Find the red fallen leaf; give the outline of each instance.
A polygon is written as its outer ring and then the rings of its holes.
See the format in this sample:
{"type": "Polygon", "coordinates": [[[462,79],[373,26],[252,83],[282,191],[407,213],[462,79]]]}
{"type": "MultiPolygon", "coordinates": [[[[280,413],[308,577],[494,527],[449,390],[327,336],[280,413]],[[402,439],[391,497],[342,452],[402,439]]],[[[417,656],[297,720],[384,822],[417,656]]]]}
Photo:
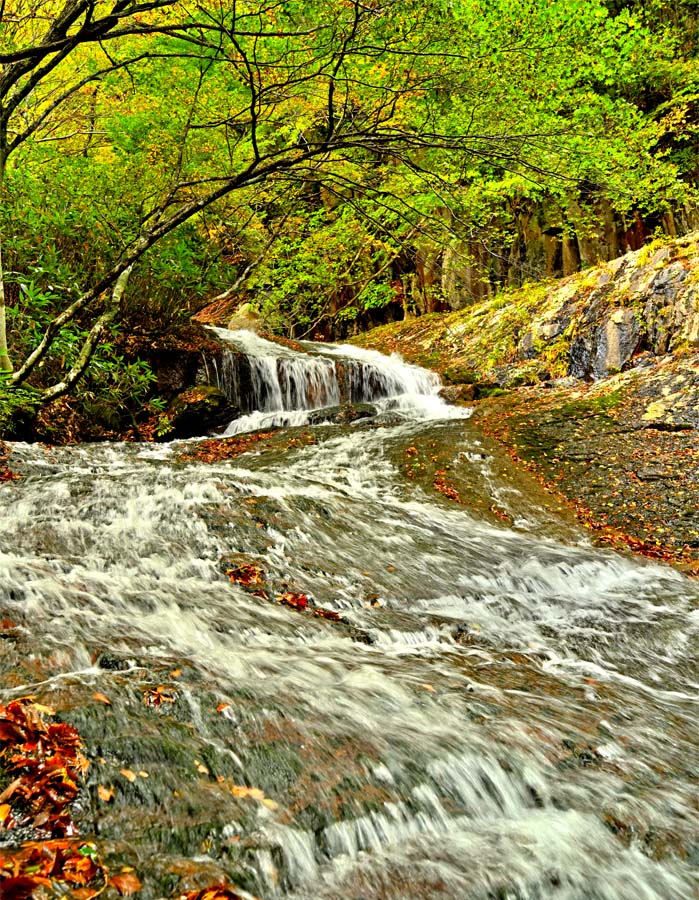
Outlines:
{"type": "Polygon", "coordinates": [[[145,705],[157,708],[164,703],[175,703],[178,695],[176,691],[167,689],[166,687],[161,685],[154,689],[148,689],[143,692],[143,701],[145,705]]]}
{"type": "Polygon", "coordinates": [[[0,719],[0,746],[7,743],[15,744],[24,741],[25,733],[20,725],[11,721],[4,721],[0,719]]]}
{"type": "Polygon", "coordinates": [[[141,890],[142,885],[138,877],[133,873],[128,872],[109,876],[109,883],[116,887],[119,893],[123,896],[128,896],[141,890]]]}
{"type": "Polygon", "coordinates": [[[302,593],[286,592],[276,598],[279,603],[298,610],[306,610],[308,606],[308,596],[302,593]]]}
{"type": "Polygon", "coordinates": [[[29,900],[32,896],[34,891],[38,886],[38,882],[32,878],[25,876],[17,876],[0,880],[0,900],[29,900]]]}
{"type": "Polygon", "coordinates": [[[341,622],[346,622],[346,619],[337,612],[319,607],[315,607],[311,610],[313,615],[317,617],[332,621],[341,622]]]}
{"type": "Polygon", "coordinates": [[[75,750],[81,746],[81,741],[80,736],[76,729],[69,725],[65,724],[54,724],[49,726],[48,732],[49,738],[55,745],[63,749],[68,749],[75,750]]]}
{"type": "Polygon", "coordinates": [[[87,768],[87,761],[80,751],[81,742],[78,732],[71,726],[64,724],[46,725],[41,714],[53,715],[53,710],[34,702],[33,698],[22,698],[0,708],[0,757],[6,770],[16,776],[0,797],[0,802],[9,799],[12,805],[11,817],[6,817],[6,827],[31,825],[38,833],[53,837],[72,834],[76,831],[67,809],[77,795],[77,778],[87,768]]]}
{"type": "Polygon", "coordinates": [[[0,621],[0,630],[8,630],[16,628],[18,626],[14,622],[7,618],[5,618],[0,621]]]}
{"type": "Polygon", "coordinates": [[[0,795],[0,802],[10,799],[15,792],[20,786],[22,783],[22,778],[17,778],[10,783],[4,791],[0,795]]]}
{"type": "Polygon", "coordinates": [[[252,564],[247,564],[229,569],[225,573],[232,582],[246,586],[251,585],[257,586],[262,584],[264,580],[264,573],[260,566],[252,564]]]}

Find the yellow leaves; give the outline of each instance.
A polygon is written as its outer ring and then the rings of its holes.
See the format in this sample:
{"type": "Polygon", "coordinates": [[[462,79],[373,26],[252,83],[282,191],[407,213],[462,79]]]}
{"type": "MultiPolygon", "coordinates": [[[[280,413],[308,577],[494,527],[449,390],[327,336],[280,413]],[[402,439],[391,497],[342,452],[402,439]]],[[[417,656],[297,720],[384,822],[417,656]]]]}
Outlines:
{"type": "Polygon", "coordinates": [[[111,802],[114,796],[114,790],[113,786],[108,787],[108,788],[102,785],[99,785],[97,790],[99,799],[104,803],[111,802]]]}
{"type": "Polygon", "coordinates": [[[8,817],[11,813],[11,808],[9,804],[0,804],[0,826],[6,821],[8,817]]]}
{"type": "Polygon", "coordinates": [[[230,785],[229,789],[232,794],[237,797],[259,801],[269,810],[274,811],[278,809],[278,804],[265,796],[264,791],[258,788],[236,785],[230,785]]]}
{"type": "Polygon", "coordinates": [[[39,713],[43,715],[52,716],[56,715],[56,711],[50,707],[37,703],[33,703],[28,708],[39,713]]]}
{"type": "Polygon", "coordinates": [[[138,772],[125,768],[118,772],[131,783],[134,783],[138,777],[145,778],[149,778],[149,773],[143,770],[139,770],[138,772]]]}

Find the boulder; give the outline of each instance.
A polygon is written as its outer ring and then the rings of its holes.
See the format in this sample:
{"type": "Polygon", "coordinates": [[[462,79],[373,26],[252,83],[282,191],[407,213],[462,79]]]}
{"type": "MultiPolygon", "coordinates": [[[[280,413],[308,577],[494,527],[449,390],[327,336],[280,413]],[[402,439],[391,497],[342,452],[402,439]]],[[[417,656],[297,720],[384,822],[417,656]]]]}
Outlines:
{"type": "Polygon", "coordinates": [[[257,331],[261,325],[261,315],[254,309],[250,303],[243,303],[236,311],[229,321],[227,326],[229,330],[248,330],[257,331]]]}
{"type": "Polygon", "coordinates": [[[211,385],[200,385],[186,390],[177,395],[172,402],[167,413],[171,425],[167,438],[185,438],[204,435],[217,428],[223,427],[240,414],[239,410],[232,406],[225,394],[218,388],[211,385]]]}
{"type": "Polygon", "coordinates": [[[309,424],[312,425],[329,422],[336,424],[350,424],[359,420],[372,418],[377,414],[377,410],[374,405],[367,403],[358,403],[329,407],[312,411],[309,415],[309,424]]]}
{"type": "Polygon", "coordinates": [[[475,391],[476,389],[474,384],[455,384],[445,386],[440,389],[440,396],[449,403],[468,402],[475,400],[475,391]]]}

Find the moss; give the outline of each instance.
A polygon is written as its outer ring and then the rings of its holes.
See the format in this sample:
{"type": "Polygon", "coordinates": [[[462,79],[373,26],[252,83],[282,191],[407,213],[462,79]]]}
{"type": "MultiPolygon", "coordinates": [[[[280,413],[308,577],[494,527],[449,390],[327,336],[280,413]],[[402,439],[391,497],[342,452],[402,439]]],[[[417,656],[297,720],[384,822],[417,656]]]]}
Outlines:
{"type": "Polygon", "coordinates": [[[668,235],[661,235],[638,251],[638,255],[636,264],[638,267],[647,265],[658,250],[662,249],[673,244],[673,238],[668,235]]]}
{"type": "Polygon", "coordinates": [[[621,391],[617,390],[607,394],[603,394],[574,401],[566,404],[557,411],[558,415],[571,418],[575,418],[604,413],[619,406],[623,399],[621,391]]]}

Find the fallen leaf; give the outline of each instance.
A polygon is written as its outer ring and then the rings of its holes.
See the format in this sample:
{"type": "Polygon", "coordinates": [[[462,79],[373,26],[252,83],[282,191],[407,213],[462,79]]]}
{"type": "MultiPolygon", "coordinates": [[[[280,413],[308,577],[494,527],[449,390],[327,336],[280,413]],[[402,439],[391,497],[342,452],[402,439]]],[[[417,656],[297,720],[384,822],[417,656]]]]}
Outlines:
{"type": "Polygon", "coordinates": [[[41,704],[34,703],[31,705],[31,709],[43,715],[54,716],[56,711],[52,708],[41,704]]]}
{"type": "Polygon", "coordinates": [[[111,785],[109,788],[99,785],[98,788],[98,798],[104,802],[109,802],[113,799],[114,795],[114,789],[111,785]]]}
{"type": "Polygon", "coordinates": [[[32,896],[34,891],[38,886],[37,880],[24,876],[5,878],[0,881],[0,900],[29,900],[32,896]]]}
{"type": "Polygon", "coordinates": [[[100,692],[95,692],[92,698],[98,701],[107,705],[112,705],[111,700],[104,694],[100,692]]]}
{"type": "Polygon", "coordinates": [[[289,592],[287,591],[277,597],[277,600],[280,604],[285,605],[298,610],[306,610],[308,606],[308,596],[302,593],[289,592]]]}
{"type": "Polygon", "coordinates": [[[137,777],[136,773],[129,769],[123,769],[118,772],[130,782],[132,783],[136,781],[137,777]]]}
{"type": "Polygon", "coordinates": [[[130,895],[140,891],[142,886],[138,877],[132,871],[110,876],[109,883],[115,886],[121,895],[130,895]]]}

